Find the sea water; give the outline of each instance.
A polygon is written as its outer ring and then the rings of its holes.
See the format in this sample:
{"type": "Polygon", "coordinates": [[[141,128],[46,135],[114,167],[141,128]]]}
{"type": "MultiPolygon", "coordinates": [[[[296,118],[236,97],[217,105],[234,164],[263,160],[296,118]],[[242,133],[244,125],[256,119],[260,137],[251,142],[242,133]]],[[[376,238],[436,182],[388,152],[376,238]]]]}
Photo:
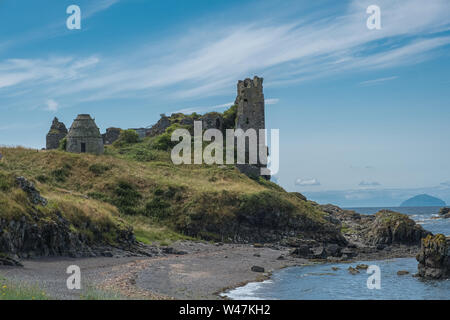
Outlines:
{"type": "MultiPolygon", "coordinates": [[[[231,299],[284,299],[288,300],[329,299],[411,299],[450,299],[450,280],[441,281],[421,279],[411,276],[417,272],[417,262],[415,258],[402,258],[378,261],[361,261],[350,263],[330,263],[288,268],[275,272],[269,280],[263,282],[251,283],[222,294],[231,299]],[[354,267],[363,263],[369,265],[377,265],[381,272],[381,289],[368,289],[367,280],[370,275],[363,269],[358,275],[351,275],[347,270],[350,265],[354,267]],[[409,274],[401,276],[396,274],[400,270],[409,272],[409,274]],[[338,269],[333,271],[333,267],[338,269]]],[[[414,207],[408,208],[400,207],[398,208],[349,208],[363,214],[372,214],[382,209],[388,209],[407,214],[426,229],[434,233],[442,233],[450,236],[450,219],[432,219],[438,216],[439,207],[414,207]]]]}

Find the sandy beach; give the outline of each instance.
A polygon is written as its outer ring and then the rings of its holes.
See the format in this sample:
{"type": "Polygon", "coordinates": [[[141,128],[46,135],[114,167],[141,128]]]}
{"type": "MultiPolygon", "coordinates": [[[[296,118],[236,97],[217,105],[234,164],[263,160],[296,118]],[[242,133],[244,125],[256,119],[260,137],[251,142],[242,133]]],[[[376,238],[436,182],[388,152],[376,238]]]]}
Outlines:
{"type": "Polygon", "coordinates": [[[154,257],[102,257],[77,259],[67,258],[46,258],[22,261],[24,267],[0,267],[0,276],[40,287],[51,297],[57,299],[78,299],[89,289],[96,288],[106,292],[117,292],[121,298],[142,299],[222,299],[218,294],[229,288],[240,286],[248,282],[263,280],[269,276],[271,272],[281,268],[308,263],[308,260],[289,257],[289,249],[285,248],[256,247],[252,245],[218,244],[185,241],[174,243],[168,252],[154,257]],[[77,265],[81,268],[82,282],[82,290],[67,290],[66,283],[68,276],[65,269],[70,265],[77,265]],[[264,272],[255,272],[251,270],[254,265],[264,268],[264,272]]]}

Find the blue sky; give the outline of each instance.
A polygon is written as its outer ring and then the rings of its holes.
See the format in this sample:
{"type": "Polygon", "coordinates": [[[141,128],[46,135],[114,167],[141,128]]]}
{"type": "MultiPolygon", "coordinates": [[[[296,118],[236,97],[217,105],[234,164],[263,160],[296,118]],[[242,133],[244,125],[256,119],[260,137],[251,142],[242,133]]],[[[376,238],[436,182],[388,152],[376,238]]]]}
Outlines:
{"type": "Polygon", "coordinates": [[[39,148],[45,146],[45,135],[55,115],[69,126],[78,113],[92,113],[102,131],[111,126],[126,128],[147,126],[156,122],[161,114],[182,110],[192,112],[221,111],[235,99],[237,80],[256,75],[265,77],[266,127],[280,129],[281,165],[277,180],[286,189],[299,191],[325,202],[345,204],[355,198],[370,205],[378,204],[373,194],[391,194],[388,205],[398,204],[406,196],[423,189],[450,202],[450,129],[450,2],[446,0],[316,1],[246,1],[70,0],[46,0],[34,1],[0,0],[0,144],[39,148]],[[72,4],[80,5],[82,15],[82,30],[68,30],[66,8],[72,4]],[[368,30],[366,8],[374,3],[381,8],[381,30],[368,30]]]}

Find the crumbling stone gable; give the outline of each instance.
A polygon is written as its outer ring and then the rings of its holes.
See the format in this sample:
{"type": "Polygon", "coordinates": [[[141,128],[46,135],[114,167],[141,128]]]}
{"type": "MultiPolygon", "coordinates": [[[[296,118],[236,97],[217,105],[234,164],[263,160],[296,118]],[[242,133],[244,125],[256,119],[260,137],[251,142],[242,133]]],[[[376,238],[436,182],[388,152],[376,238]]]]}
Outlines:
{"type": "Polygon", "coordinates": [[[169,118],[163,114],[162,113],[160,120],[154,125],[146,132],[146,136],[150,136],[151,137],[159,135],[164,133],[167,128],[171,125],[171,122],[169,118]]]}
{"type": "Polygon", "coordinates": [[[64,123],[60,122],[56,116],[53,120],[51,127],[46,137],[46,148],[47,150],[58,149],[60,141],[64,138],[65,138],[68,132],[68,131],[64,123]]]}
{"type": "Polygon", "coordinates": [[[105,133],[101,135],[103,136],[102,137],[104,145],[110,145],[112,144],[119,138],[121,130],[120,128],[110,127],[111,128],[107,128],[105,133]]]}

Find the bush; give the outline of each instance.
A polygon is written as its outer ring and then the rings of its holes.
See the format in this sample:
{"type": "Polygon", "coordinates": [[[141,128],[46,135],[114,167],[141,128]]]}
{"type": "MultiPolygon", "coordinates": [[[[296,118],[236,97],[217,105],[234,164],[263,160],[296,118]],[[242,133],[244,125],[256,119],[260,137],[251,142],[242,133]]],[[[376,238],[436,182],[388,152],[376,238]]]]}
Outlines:
{"type": "Polygon", "coordinates": [[[191,127],[187,125],[182,125],[175,123],[168,127],[164,133],[156,137],[153,143],[152,147],[155,149],[164,151],[168,151],[174,147],[179,142],[175,141],[171,141],[171,137],[173,132],[177,129],[185,129],[189,130],[191,127]]]}
{"type": "Polygon", "coordinates": [[[145,207],[145,212],[147,216],[153,217],[159,220],[166,218],[170,215],[170,203],[164,200],[159,197],[154,197],[153,199],[148,202],[147,203],[145,207]]]}
{"type": "Polygon", "coordinates": [[[89,171],[95,174],[96,175],[102,175],[102,174],[110,169],[110,166],[108,165],[103,164],[99,163],[95,163],[97,164],[93,164],[89,167],[89,171]]]}
{"type": "Polygon", "coordinates": [[[57,182],[65,182],[68,177],[69,177],[71,173],[70,171],[72,167],[68,164],[65,164],[62,168],[58,169],[52,171],[51,174],[57,182]]]}
{"type": "Polygon", "coordinates": [[[132,129],[127,129],[129,130],[122,130],[120,133],[119,138],[112,144],[115,146],[119,146],[117,147],[123,146],[127,144],[131,144],[138,143],[139,141],[139,136],[136,132],[136,131],[132,129]]]}
{"type": "Polygon", "coordinates": [[[233,105],[223,113],[223,125],[224,129],[234,129],[236,125],[237,111],[237,105],[233,105]]]}
{"type": "Polygon", "coordinates": [[[127,214],[138,214],[138,208],[141,198],[142,200],[142,195],[137,191],[135,186],[128,182],[121,179],[114,190],[114,196],[113,203],[122,213],[127,214]]]}
{"type": "Polygon", "coordinates": [[[6,192],[10,190],[11,186],[12,186],[11,179],[10,177],[0,172],[0,191],[6,192]]]}
{"type": "Polygon", "coordinates": [[[59,145],[58,150],[65,151],[66,151],[67,143],[67,139],[66,137],[64,138],[59,141],[59,145]]]}

